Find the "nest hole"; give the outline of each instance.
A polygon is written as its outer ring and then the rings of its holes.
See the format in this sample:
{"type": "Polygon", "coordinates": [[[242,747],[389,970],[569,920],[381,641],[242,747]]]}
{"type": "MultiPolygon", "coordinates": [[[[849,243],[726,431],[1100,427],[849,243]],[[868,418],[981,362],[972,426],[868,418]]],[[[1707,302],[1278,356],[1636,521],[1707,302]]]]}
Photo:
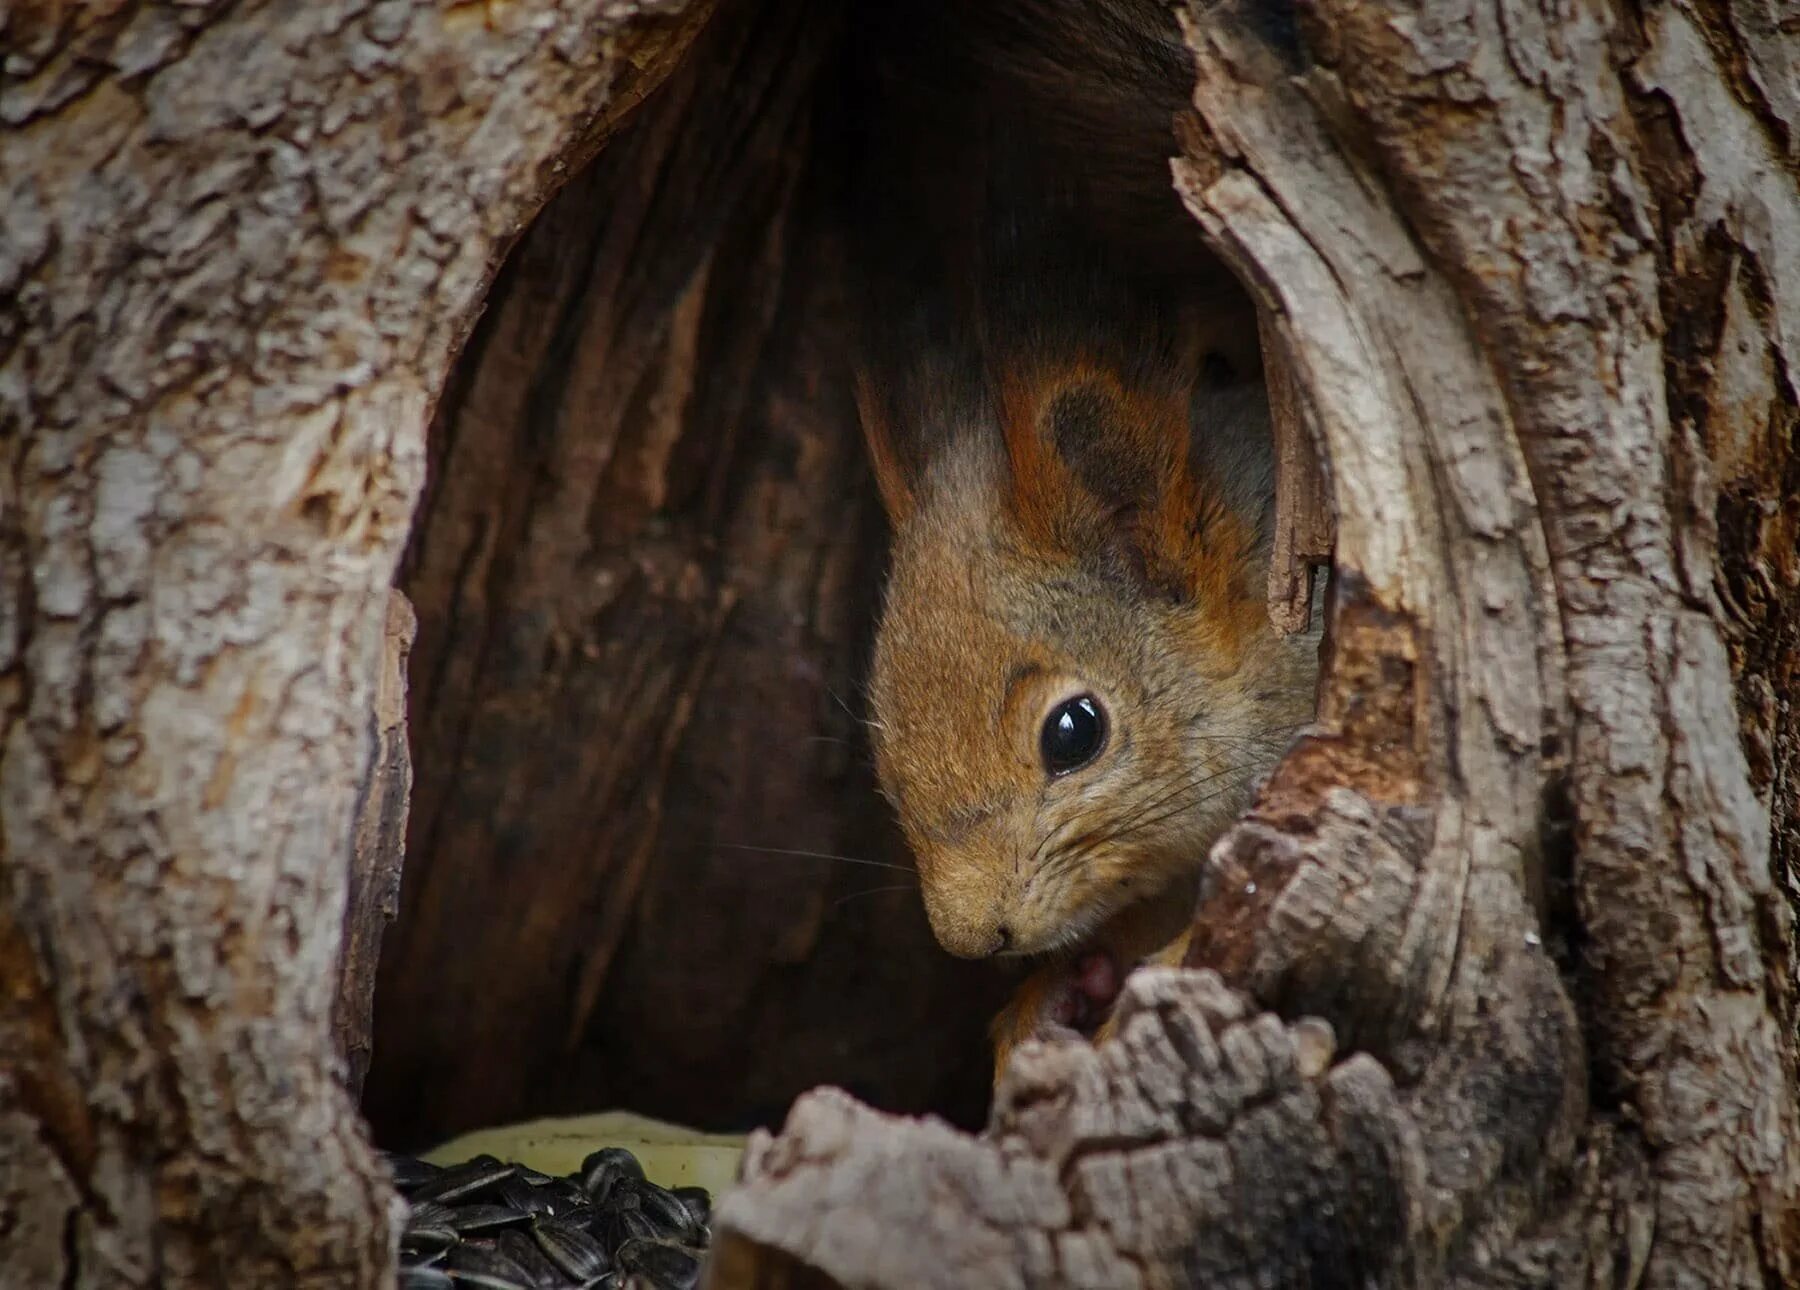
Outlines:
{"type": "Polygon", "coordinates": [[[986,1028],[1022,973],[1018,965],[956,961],[933,941],[905,845],[875,787],[860,697],[885,560],[886,524],[866,460],[841,345],[850,308],[819,199],[855,4],[818,0],[724,3],[667,80],[545,208],[507,257],[431,427],[429,483],[398,583],[417,611],[408,708],[414,778],[399,912],[382,945],[364,1108],[381,1143],[409,1150],[474,1127],[616,1107],[717,1131],[778,1123],[800,1091],[835,1083],[880,1108],[982,1124],[991,1081],[986,1028]]]}

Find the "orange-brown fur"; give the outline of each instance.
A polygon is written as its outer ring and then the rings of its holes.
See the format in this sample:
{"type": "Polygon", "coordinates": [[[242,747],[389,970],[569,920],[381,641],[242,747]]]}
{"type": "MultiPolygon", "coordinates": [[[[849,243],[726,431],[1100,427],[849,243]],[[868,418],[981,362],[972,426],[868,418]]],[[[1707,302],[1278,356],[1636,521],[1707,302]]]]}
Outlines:
{"type": "MultiPolygon", "coordinates": [[[[868,311],[857,348],[858,406],[895,539],[870,683],[877,771],[916,855],[927,912],[939,941],[957,955],[1056,954],[1103,945],[1126,966],[1156,952],[1179,956],[1205,851],[1311,709],[1316,642],[1276,638],[1263,607],[1270,471],[1252,312],[1205,251],[1166,183],[1171,120],[1181,96],[1178,42],[1159,3],[996,0],[962,7],[931,0],[870,37],[870,128],[859,144],[867,174],[851,211],[851,260],[868,311]],[[1039,758],[1039,728],[1055,703],[1083,692],[1097,696],[1109,716],[1109,740],[1092,764],[1052,777],[1039,758]],[[1096,156],[1102,179],[1090,184],[1081,167],[1096,156]],[[937,50],[959,50],[947,71],[937,50]]],[[[995,1025],[998,1056],[1043,1027],[1068,971],[1053,964],[1031,979],[995,1025]]]]}
{"type": "Polygon", "coordinates": [[[941,942],[958,954],[1072,949],[1118,910],[1194,872],[1214,834],[1241,804],[1244,786],[1273,759],[1283,733],[1311,710],[1310,644],[1279,641],[1267,624],[1261,591],[1261,548],[1250,522],[1224,508],[1165,446],[1185,444],[1185,421],[1146,415],[1141,394],[1115,403],[1117,440],[1153,458],[1164,471],[1126,532],[1036,434],[1008,434],[1004,454],[986,451],[980,434],[932,463],[898,532],[870,687],[878,771],[918,858],[928,912],[941,942]],[[1037,752],[1043,714],[1060,698],[1083,691],[1098,694],[1111,714],[1110,744],[1094,765],[1063,778],[1047,779],[1037,752]]]}

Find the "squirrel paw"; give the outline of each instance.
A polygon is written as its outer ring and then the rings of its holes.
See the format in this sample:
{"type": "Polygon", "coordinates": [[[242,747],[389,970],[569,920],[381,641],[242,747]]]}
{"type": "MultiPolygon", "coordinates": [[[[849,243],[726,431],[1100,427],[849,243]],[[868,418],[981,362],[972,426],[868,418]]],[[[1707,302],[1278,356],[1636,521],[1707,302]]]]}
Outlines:
{"type": "Polygon", "coordinates": [[[1125,976],[1117,959],[1107,950],[1095,948],[1068,962],[1053,964],[1032,974],[993,1024],[996,1078],[1004,1070],[1012,1051],[1026,1039],[1092,1039],[1102,1031],[1111,1014],[1125,976]]]}
{"type": "MultiPolygon", "coordinates": [[[[996,1082],[1005,1069],[1013,1050],[1027,1039],[1104,1041],[1111,1034],[1114,1008],[1129,970],[1112,951],[1095,947],[1070,960],[1046,966],[1029,976],[1004,1011],[996,1018],[992,1028],[996,1082]]],[[[1176,966],[1184,961],[1191,933],[1186,931],[1154,953],[1131,965],[1152,964],[1176,966]]]]}

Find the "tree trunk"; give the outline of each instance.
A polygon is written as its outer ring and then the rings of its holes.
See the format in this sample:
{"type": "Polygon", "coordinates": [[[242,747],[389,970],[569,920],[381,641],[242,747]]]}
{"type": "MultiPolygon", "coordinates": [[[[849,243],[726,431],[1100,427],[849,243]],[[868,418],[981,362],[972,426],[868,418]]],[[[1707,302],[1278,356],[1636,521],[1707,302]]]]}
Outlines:
{"type": "MultiPolygon", "coordinates": [[[[1114,1043],[1027,1048],[1004,1080],[985,1135],[880,1115],[833,1091],[803,1098],[718,1209],[714,1285],[1788,1285],[1800,1280],[1800,1171],[1791,887],[1800,858],[1800,446],[1794,382],[1800,301],[1800,31],[1768,0],[1513,5],[1310,0],[1302,5],[1190,3],[1197,88],[1174,177],[1203,231],[1252,286],[1322,466],[1336,524],[1329,663],[1318,720],[1213,855],[1189,967],[1134,976],[1114,1043]]],[[[25,1285],[376,1285],[391,1264],[391,1195],[340,1082],[333,1001],[354,1061],[360,981],[338,982],[352,855],[384,822],[369,769],[391,580],[421,486],[425,424],[503,245],[685,50],[709,6],[640,0],[345,4],[34,7],[0,17],[0,447],[0,1269],[25,1285]]],[[[598,425],[526,446],[569,477],[500,481],[526,502],[489,587],[534,561],[565,579],[610,570],[642,578],[624,621],[672,633],[668,656],[636,643],[654,713],[637,766],[588,753],[582,783],[613,784],[642,849],[602,848],[594,947],[557,925],[558,1008],[529,1022],[565,1039],[663,967],[651,945],[687,945],[650,858],[698,873],[716,838],[665,835],[651,786],[729,811],[757,790],[703,791],[706,778],[751,759],[731,739],[670,770],[703,693],[722,703],[731,670],[795,646],[774,621],[733,636],[738,590],[789,598],[859,576],[824,554],[824,533],[863,514],[822,426],[842,393],[808,384],[834,303],[783,221],[792,174],[698,139],[653,159],[700,173],[667,186],[697,216],[714,196],[768,226],[693,245],[636,315],[613,299],[588,314],[614,360],[586,395],[598,425]],[[763,398],[808,409],[738,448],[748,475],[668,462],[763,398]],[[666,539],[643,512],[665,487],[699,489],[693,513],[738,538],[683,581],[705,539],[698,518],[666,539]],[[730,518],[794,507],[797,546],[770,557],[730,518]],[[780,475],[782,443],[821,454],[780,475]],[[627,447],[617,475],[583,454],[627,447]]],[[[559,649],[627,640],[605,623],[512,636],[581,702],[625,710],[621,692],[557,664],[559,649]]],[[[497,768],[460,817],[450,778],[420,781],[433,832],[525,818],[497,768]]],[[[432,694],[482,730],[517,730],[454,684],[479,659],[449,633],[429,643],[432,694]]],[[[394,981],[440,1011],[464,996],[426,989],[457,946],[454,908],[394,981]]],[[[805,945],[830,888],[815,882],[781,934],[740,927],[747,959],[805,945]]],[[[447,619],[458,544],[427,535],[413,583],[447,619]]],[[[1297,614],[1298,569],[1323,533],[1295,513],[1275,603],[1297,614]]],[[[778,76],[729,123],[797,111],[778,76]]],[[[653,208],[607,213],[671,256],[653,208]]],[[[618,243],[596,253],[623,283],[655,269],[618,243]]],[[[704,1010],[722,959],[676,977],[704,1010]]],[[[797,79],[824,56],[794,27],[797,79]]],[[[769,777],[797,802],[822,776],[769,777]]],[[[820,618],[849,636],[847,591],[820,618]]],[[[435,1078],[453,1043],[401,1080],[435,1078]]],[[[572,612],[619,609],[592,587],[572,612]]],[[[443,425],[481,429],[455,400],[443,425]]]]}
{"type": "Polygon", "coordinates": [[[0,660],[0,1054],[0,1266],[9,1285],[376,1285],[391,1274],[392,1193],[339,1080],[331,1027],[356,793],[365,776],[390,583],[421,484],[425,422],[499,254],[567,167],[597,146],[612,123],[606,106],[639,99],[691,36],[706,6],[626,0],[449,7],[392,0],[386,4],[14,6],[0,22],[6,57],[0,88],[0,660]]]}
{"type": "Polygon", "coordinates": [[[1291,31],[1263,5],[1191,4],[1186,15],[1199,81],[1175,181],[1205,231],[1251,285],[1296,376],[1324,462],[1337,521],[1331,658],[1319,719],[1211,858],[1190,969],[1136,975],[1115,1044],[1028,1048],[1004,1082],[985,1137],[883,1118],[833,1093],[803,1099],[780,1136],[755,1142],[742,1186],[722,1204],[711,1285],[1522,1285],[1785,1286],[1800,1280],[1800,1190],[1791,907],[1770,874],[1771,823],[1793,871],[1795,633],[1800,611],[1796,548],[1795,311],[1800,305],[1798,34],[1768,5],[1409,6],[1309,0],[1291,31]]]}

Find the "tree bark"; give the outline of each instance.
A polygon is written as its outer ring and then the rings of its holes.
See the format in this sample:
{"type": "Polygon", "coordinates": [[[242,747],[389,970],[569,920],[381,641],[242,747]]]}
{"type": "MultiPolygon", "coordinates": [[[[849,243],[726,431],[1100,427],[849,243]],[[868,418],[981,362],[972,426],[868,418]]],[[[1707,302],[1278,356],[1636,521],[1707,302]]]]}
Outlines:
{"type": "MultiPolygon", "coordinates": [[[[1330,660],[1318,719],[1212,856],[1189,967],[1134,976],[1114,1043],[1027,1048],[1004,1080],[985,1135],[888,1117],[832,1091],[803,1098],[719,1208],[714,1285],[1788,1285],[1800,1280],[1800,1159],[1792,903],[1800,837],[1800,447],[1794,381],[1800,300],[1800,33],[1767,1],[1305,4],[1189,4],[1197,87],[1174,178],[1204,232],[1251,286],[1300,402],[1336,518],[1330,660]]],[[[685,50],[707,6],[627,0],[32,8],[6,15],[0,183],[0,1267],[25,1285],[375,1285],[391,1266],[392,1198],[342,1086],[333,996],[392,575],[421,485],[425,423],[503,245],[685,50]]],[[[638,648],[655,700],[638,785],[678,784],[674,748],[733,675],[720,658],[765,659],[796,643],[773,624],[733,637],[740,584],[787,596],[857,576],[821,554],[819,512],[858,524],[858,498],[819,499],[842,463],[807,458],[787,476],[657,466],[705,422],[738,427],[744,392],[811,405],[769,438],[834,452],[819,426],[843,400],[802,380],[833,303],[783,221],[792,173],[731,170],[732,150],[704,140],[669,164],[724,172],[670,185],[701,215],[708,195],[748,200],[742,240],[699,239],[637,315],[613,300],[591,314],[615,360],[585,395],[601,429],[550,444],[570,478],[527,487],[517,559],[642,578],[634,622],[675,624],[672,660],[638,648]],[[694,511],[709,521],[805,504],[792,566],[690,568],[698,526],[662,546],[642,503],[677,479],[706,481],[694,511]],[[677,353],[713,327],[730,362],[697,384],[677,353]]],[[[678,891],[637,906],[663,835],[654,794],[619,786],[642,848],[606,851],[595,947],[560,950],[573,982],[552,1018],[565,1035],[660,968],[631,932],[679,922],[678,891]]],[[[819,884],[772,947],[752,928],[744,952],[771,958],[821,924],[819,884]]],[[[1296,613],[1297,565],[1319,534],[1297,525],[1277,605],[1296,613]]],[[[620,640],[604,628],[520,637],[543,648],[620,640]]],[[[420,557],[419,586],[455,587],[440,542],[420,557]]],[[[794,111],[778,77],[735,120],[794,111]]],[[[750,757],[727,740],[693,762],[702,778],[750,757]]],[[[713,961],[679,979],[699,1009],[720,979],[713,961]]],[[[628,284],[640,267],[621,242],[598,261],[628,284]]],[[[655,242],[655,207],[608,213],[655,242]]],[[[460,828],[440,780],[421,811],[460,828]]],[[[619,697],[564,669],[576,698],[619,697]]],[[[593,589],[578,612],[619,608],[593,589]]]]}
{"type": "Polygon", "coordinates": [[[448,7],[403,1],[377,4],[29,6],[0,18],[8,53],[0,89],[0,498],[0,961],[0,1262],[10,1283],[65,1286],[376,1285],[391,1275],[392,1193],[340,1081],[331,1028],[355,797],[370,760],[369,726],[392,576],[421,484],[426,419],[499,253],[558,180],[655,81],[692,34],[706,6],[624,0],[448,7]]]}
{"type": "Polygon", "coordinates": [[[1309,0],[1294,31],[1254,4],[1192,4],[1185,15],[1197,62],[1196,111],[1175,180],[1205,232],[1254,289],[1311,411],[1337,520],[1331,656],[1318,720],[1211,857],[1189,969],[1133,976],[1115,1044],[1027,1048],[1006,1078],[984,1137],[880,1117],[833,1093],[801,1100],[781,1136],[754,1142],[742,1186],[722,1203],[711,1285],[1792,1285],[1800,1274],[1800,1180],[1790,906],[1770,876],[1771,822],[1794,819],[1791,711],[1765,700],[1794,670],[1794,341],[1800,237],[1792,79],[1797,39],[1766,6],[1429,5],[1309,0]]]}

